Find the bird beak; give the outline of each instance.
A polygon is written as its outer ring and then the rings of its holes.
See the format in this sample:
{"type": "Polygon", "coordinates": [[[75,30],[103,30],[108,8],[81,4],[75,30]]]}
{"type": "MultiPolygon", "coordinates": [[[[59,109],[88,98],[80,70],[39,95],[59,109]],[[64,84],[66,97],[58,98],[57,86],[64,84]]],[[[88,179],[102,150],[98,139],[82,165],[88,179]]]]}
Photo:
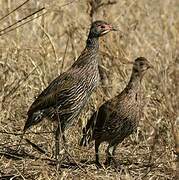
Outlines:
{"type": "Polygon", "coordinates": [[[105,24],[105,29],[104,30],[101,34],[103,35],[111,31],[117,31],[117,29],[112,26],[113,25],[108,24],[106,26],[105,24]]]}
{"type": "Polygon", "coordinates": [[[109,30],[112,31],[116,31],[119,30],[115,27],[111,25],[108,25],[109,30]]]}
{"type": "Polygon", "coordinates": [[[148,69],[154,69],[154,66],[149,63],[148,65],[148,69]]]}

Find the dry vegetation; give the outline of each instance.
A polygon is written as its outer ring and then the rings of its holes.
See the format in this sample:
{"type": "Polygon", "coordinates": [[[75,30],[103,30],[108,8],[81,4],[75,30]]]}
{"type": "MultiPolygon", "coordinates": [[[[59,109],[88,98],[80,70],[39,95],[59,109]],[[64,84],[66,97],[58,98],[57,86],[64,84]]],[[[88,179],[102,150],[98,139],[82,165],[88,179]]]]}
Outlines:
{"type": "MultiPolygon", "coordinates": [[[[0,176],[8,176],[15,175],[17,179],[122,179],[177,179],[176,171],[179,167],[176,163],[177,145],[177,120],[179,116],[179,93],[177,89],[179,78],[179,0],[109,0],[78,0],[74,1],[60,0],[43,0],[35,1],[31,0],[11,15],[0,21],[0,28],[2,29],[45,6],[48,12],[44,15],[0,37],[0,154],[0,176]],[[119,27],[122,32],[111,33],[102,39],[100,49],[102,75],[103,79],[101,85],[93,95],[88,106],[74,126],[66,132],[72,160],[77,162],[77,167],[62,168],[60,173],[45,159],[47,155],[41,154],[24,140],[22,142],[21,151],[36,157],[36,159],[28,156],[23,158],[11,157],[2,153],[8,149],[16,149],[19,141],[28,108],[36,96],[59,74],[69,68],[85,46],[85,41],[90,24],[93,19],[103,19],[119,27]],[[127,82],[131,71],[131,66],[125,63],[139,56],[143,56],[149,59],[154,67],[144,79],[142,88],[145,99],[143,112],[138,132],[126,139],[117,149],[116,158],[121,161],[121,170],[117,172],[113,167],[97,170],[94,164],[89,164],[94,158],[94,146],[80,149],[79,144],[81,129],[90,115],[92,108],[96,107],[123,89],[127,82]],[[79,162],[87,159],[86,163],[79,162]],[[73,2],[64,6],[67,2],[73,2]]],[[[54,152],[53,126],[51,122],[45,121],[27,132],[25,137],[45,150],[52,156],[54,152]]],[[[0,0],[0,18],[25,1],[20,0],[0,0]]],[[[102,145],[102,161],[104,161],[105,153],[102,145]]]]}

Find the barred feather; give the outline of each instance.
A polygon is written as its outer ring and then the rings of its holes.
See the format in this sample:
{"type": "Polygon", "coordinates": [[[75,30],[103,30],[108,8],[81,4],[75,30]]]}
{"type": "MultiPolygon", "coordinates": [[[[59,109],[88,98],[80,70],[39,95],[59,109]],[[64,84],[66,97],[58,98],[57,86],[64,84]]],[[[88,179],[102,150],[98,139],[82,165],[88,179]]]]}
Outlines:
{"type": "Polygon", "coordinates": [[[54,120],[59,120],[58,117],[60,118],[60,122],[62,127],[62,131],[69,127],[75,118],[79,115],[81,111],[84,107],[88,100],[91,94],[97,86],[99,81],[98,62],[98,51],[99,47],[98,40],[104,30],[105,29],[100,29],[100,25],[104,25],[103,27],[109,28],[109,31],[112,30],[110,25],[102,21],[97,21],[92,24],[90,32],[87,41],[86,47],[77,60],[72,66],[69,70],[59,76],[53,81],[50,84],[38,97],[33,103],[29,109],[28,114],[28,118],[25,125],[24,130],[25,131],[33,125],[38,123],[45,118],[50,118],[54,120]]]}

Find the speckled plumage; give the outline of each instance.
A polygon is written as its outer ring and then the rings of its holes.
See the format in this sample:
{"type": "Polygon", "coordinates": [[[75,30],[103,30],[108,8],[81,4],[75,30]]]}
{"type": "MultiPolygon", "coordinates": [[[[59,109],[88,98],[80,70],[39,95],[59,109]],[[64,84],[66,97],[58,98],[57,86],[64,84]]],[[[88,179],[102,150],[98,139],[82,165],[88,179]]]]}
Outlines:
{"type": "Polygon", "coordinates": [[[80,113],[94,89],[97,87],[99,79],[98,64],[98,55],[99,43],[98,41],[99,37],[115,29],[109,24],[103,21],[96,21],[92,23],[88,38],[86,44],[86,46],[79,57],[74,63],[69,70],[65,72],[52,81],[48,87],[40,94],[30,107],[28,113],[28,117],[24,127],[24,132],[33,125],[37,124],[45,118],[49,118],[58,121],[58,127],[56,131],[56,139],[60,132],[60,128],[63,133],[66,128],[68,128],[73,121],[80,113]]]}
{"type": "MultiPolygon", "coordinates": [[[[82,66],[73,66],[66,72],[62,74],[53,81],[38,97],[31,106],[28,112],[28,119],[24,128],[24,130],[28,129],[31,126],[38,123],[45,117],[49,118],[56,119],[56,109],[60,116],[61,127],[63,131],[67,126],[69,126],[71,122],[74,118],[78,116],[78,115],[90,96],[92,92],[98,84],[99,78],[98,70],[97,53],[91,58],[86,60],[90,61],[82,66]]],[[[85,58],[89,58],[86,55],[85,58]]],[[[83,58],[84,61],[84,55],[83,58]]]]}
{"type": "Polygon", "coordinates": [[[98,64],[98,57],[97,59],[98,53],[99,45],[98,41],[99,37],[108,32],[114,30],[112,26],[103,21],[96,21],[92,23],[92,24],[88,38],[86,44],[86,48],[82,52],[78,59],[74,63],[70,69],[59,76],[54,80],[50,84],[38,97],[33,103],[29,109],[28,114],[28,118],[24,127],[24,132],[30,127],[38,123],[45,117],[51,118],[55,119],[56,110],[57,110],[61,121],[62,131],[69,125],[71,121],[76,118],[86,103],[92,92],[98,84],[99,79],[98,64]],[[102,25],[103,27],[99,29],[102,25]]]}
{"type": "Polygon", "coordinates": [[[109,143],[107,151],[107,158],[105,164],[109,165],[116,148],[116,146],[120,143],[127,137],[136,130],[138,123],[139,119],[140,101],[140,92],[141,80],[143,76],[145,71],[149,68],[149,63],[145,58],[139,57],[141,58],[136,59],[134,63],[133,69],[130,80],[128,84],[124,90],[118,95],[105,103],[99,108],[99,110],[94,113],[91,118],[88,122],[86,127],[83,130],[84,135],[79,145],[85,145],[91,140],[95,140],[96,160],[97,165],[100,165],[99,160],[98,153],[98,149],[100,144],[105,141],[109,143]],[[90,128],[92,128],[92,137],[90,132],[90,128]]]}

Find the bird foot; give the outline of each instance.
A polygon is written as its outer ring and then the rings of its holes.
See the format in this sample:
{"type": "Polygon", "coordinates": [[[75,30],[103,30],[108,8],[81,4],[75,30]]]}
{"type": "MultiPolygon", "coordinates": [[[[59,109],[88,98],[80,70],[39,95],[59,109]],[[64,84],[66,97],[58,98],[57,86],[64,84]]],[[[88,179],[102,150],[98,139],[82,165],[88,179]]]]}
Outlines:
{"type": "Polygon", "coordinates": [[[96,167],[99,169],[103,168],[103,167],[99,162],[95,162],[96,167]]]}
{"type": "Polygon", "coordinates": [[[56,168],[57,172],[60,171],[61,163],[58,161],[56,161],[56,168]]]}
{"type": "Polygon", "coordinates": [[[68,163],[71,162],[70,157],[71,159],[70,155],[66,154],[62,156],[64,156],[64,158],[62,158],[68,162],[68,163]]]}
{"type": "Polygon", "coordinates": [[[113,165],[114,163],[114,167],[118,172],[121,168],[121,166],[120,162],[118,162],[113,158],[110,160],[111,159],[107,159],[104,164],[106,168],[110,166],[111,165],[111,161],[112,159],[113,165]]]}
{"type": "Polygon", "coordinates": [[[104,165],[106,168],[110,166],[111,159],[110,161],[110,159],[106,159],[106,162],[105,160],[104,165]]]}
{"type": "Polygon", "coordinates": [[[115,171],[119,172],[121,169],[121,163],[116,161],[116,160],[113,159],[113,163],[114,165],[115,171]]]}
{"type": "Polygon", "coordinates": [[[115,163],[117,164],[114,164],[115,171],[119,172],[121,170],[121,166],[120,163],[115,163]]]}

